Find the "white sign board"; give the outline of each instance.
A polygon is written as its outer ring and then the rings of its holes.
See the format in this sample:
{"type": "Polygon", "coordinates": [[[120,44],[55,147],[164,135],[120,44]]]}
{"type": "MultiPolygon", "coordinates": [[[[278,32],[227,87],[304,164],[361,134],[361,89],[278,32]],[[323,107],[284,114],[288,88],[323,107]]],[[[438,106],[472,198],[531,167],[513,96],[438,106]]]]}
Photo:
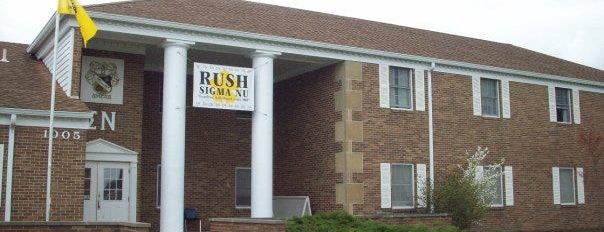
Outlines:
{"type": "Polygon", "coordinates": [[[201,63],[194,63],[193,107],[234,110],[249,111],[254,111],[254,70],[251,68],[236,67],[201,63]]]}
{"type": "Polygon", "coordinates": [[[124,72],[124,61],[119,59],[102,58],[98,57],[82,56],[81,91],[81,95],[82,101],[94,103],[117,104],[123,104],[124,72]]]}

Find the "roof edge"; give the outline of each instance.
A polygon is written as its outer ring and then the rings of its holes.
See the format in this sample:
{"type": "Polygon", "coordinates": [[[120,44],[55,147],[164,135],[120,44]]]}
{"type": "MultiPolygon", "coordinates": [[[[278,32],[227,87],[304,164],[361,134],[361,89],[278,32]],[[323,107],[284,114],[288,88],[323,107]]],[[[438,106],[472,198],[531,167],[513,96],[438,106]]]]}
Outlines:
{"type": "MultiPolygon", "coordinates": [[[[473,63],[412,55],[355,47],[300,39],[234,30],[213,27],[201,26],[190,24],[146,18],[124,15],[92,11],[88,11],[89,15],[94,19],[153,27],[168,31],[180,30],[204,34],[218,35],[237,38],[241,38],[254,40],[271,43],[277,43],[292,46],[298,46],[307,47],[320,50],[335,51],[347,54],[354,54],[366,57],[376,57],[384,59],[397,60],[402,59],[422,63],[428,68],[432,62],[439,66],[446,66],[474,70],[500,73],[507,75],[521,76],[540,79],[544,79],[552,81],[583,85],[599,88],[604,92],[604,82],[573,77],[568,77],[542,73],[477,64],[473,63]]],[[[49,21],[27,49],[28,53],[36,52],[44,41],[54,29],[53,27],[55,14],[49,21]]]]}

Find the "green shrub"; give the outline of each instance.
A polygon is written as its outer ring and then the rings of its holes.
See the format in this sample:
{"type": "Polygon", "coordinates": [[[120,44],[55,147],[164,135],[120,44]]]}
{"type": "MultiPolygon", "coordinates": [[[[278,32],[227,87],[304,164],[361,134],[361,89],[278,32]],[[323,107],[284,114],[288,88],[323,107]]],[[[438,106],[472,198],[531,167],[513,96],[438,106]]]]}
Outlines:
{"type": "Polygon", "coordinates": [[[449,213],[452,217],[453,224],[458,227],[464,229],[468,229],[486,214],[488,207],[481,198],[479,190],[473,181],[465,178],[461,178],[457,175],[452,175],[452,177],[448,178],[445,182],[437,186],[434,191],[435,210],[438,212],[442,212],[449,213]]]}
{"type": "Polygon", "coordinates": [[[306,216],[302,218],[294,218],[289,220],[286,225],[288,232],[458,232],[460,230],[452,226],[444,227],[439,227],[429,228],[423,225],[392,225],[378,222],[367,219],[363,219],[351,216],[343,212],[337,212],[333,213],[321,213],[310,216],[306,216]]]}

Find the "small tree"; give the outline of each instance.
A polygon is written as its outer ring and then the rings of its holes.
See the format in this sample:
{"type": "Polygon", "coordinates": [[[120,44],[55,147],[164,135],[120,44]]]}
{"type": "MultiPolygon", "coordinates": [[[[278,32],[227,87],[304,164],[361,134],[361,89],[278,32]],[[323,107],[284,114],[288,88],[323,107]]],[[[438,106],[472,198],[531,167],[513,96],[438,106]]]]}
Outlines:
{"type": "MultiPolygon", "coordinates": [[[[489,152],[487,148],[483,149],[480,146],[472,156],[466,150],[467,160],[467,164],[458,166],[447,174],[447,178],[441,185],[437,185],[433,193],[432,197],[434,201],[436,211],[449,213],[452,215],[453,223],[460,228],[467,229],[474,225],[478,224],[485,215],[490,206],[491,200],[495,193],[492,187],[497,179],[502,175],[501,171],[494,171],[484,172],[480,178],[476,176],[477,170],[489,152]]],[[[498,164],[493,165],[501,167],[503,160],[498,164]]]]}

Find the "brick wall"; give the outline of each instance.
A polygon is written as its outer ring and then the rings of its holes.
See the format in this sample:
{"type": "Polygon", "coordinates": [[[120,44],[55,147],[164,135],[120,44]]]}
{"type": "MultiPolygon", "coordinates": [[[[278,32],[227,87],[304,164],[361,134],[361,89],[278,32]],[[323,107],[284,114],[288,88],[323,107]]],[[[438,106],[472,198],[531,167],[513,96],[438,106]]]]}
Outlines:
{"type": "Polygon", "coordinates": [[[92,232],[105,232],[109,231],[116,232],[147,232],[149,224],[139,223],[97,223],[75,222],[0,222],[0,231],[21,232],[92,232]]]}
{"type": "Polygon", "coordinates": [[[214,221],[210,223],[212,232],[254,232],[258,231],[269,232],[286,232],[285,224],[282,223],[278,224],[272,224],[250,223],[243,223],[221,222],[216,222],[214,221]]]}
{"type": "MultiPolygon", "coordinates": [[[[502,159],[514,169],[514,206],[496,209],[492,209],[484,223],[483,229],[499,228],[509,230],[543,230],[598,227],[602,227],[602,197],[596,198],[599,179],[595,175],[600,169],[593,166],[592,158],[585,155],[585,149],[578,141],[579,125],[553,123],[549,121],[547,86],[510,82],[511,119],[497,119],[472,116],[472,103],[471,78],[443,73],[436,73],[433,80],[434,92],[434,107],[436,183],[442,182],[447,174],[446,170],[464,161],[464,152],[468,149],[471,153],[477,146],[488,147],[490,152],[486,163],[495,163],[502,159]],[[583,167],[585,170],[586,204],[568,207],[553,204],[551,168],[555,166],[583,167]]],[[[594,127],[596,131],[604,131],[604,95],[581,92],[581,111],[582,127],[594,127]]]]}
{"type": "Polygon", "coordinates": [[[355,210],[365,214],[371,214],[381,212],[412,212],[416,210],[402,210],[382,209],[380,197],[380,163],[428,164],[428,128],[427,111],[416,111],[396,110],[379,107],[378,70],[378,65],[364,63],[363,68],[363,81],[355,85],[356,89],[363,91],[363,111],[354,117],[360,118],[364,123],[364,135],[363,142],[354,144],[356,148],[364,152],[364,159],[363,174],[356,176],[362,179],[365,187],[364,204],[358,205],[355,210]]]}
{"type": "Polygon", "coordinates": [[[341,149],[334,139],[335,122],[339,117],[334,108],[334,94],[340,84],[334,79],[334,66],[330,66],[277,83],[275,89],[275,116],[274,129],[275,147],[274,158],[275,196],[310,196],[312,212],[341,210],[343,206],[335,204],[335,183],[341,182],[341,174],[337,175],[335,171],[335,153],[341,149]]]}
{"type": "MultiPolygon", "coordinates": [[[[502,229],[507,230],[547,230],[602,227],[602,196],[599,192],[600,186],[597,170],[602,169],[593,165],[594,157],[587,156],[585,147],[578,142],[578,134],[582,128],[590,128],[596,131],[604,131],[604,95],[586,92],[581,92],[581,125],[568,125],[549,122],[547,86],[510,82],[510,90],[512,119],[497,119],[473,116],[471,81],[471,77],[442,73],[433,73],[436,184],[442,183],[447,175],[447,171],[459,164],[465,163],[465,150],[472,152],[478,146],[489,147],[490,153],[485,162],[493,163],[505,158],[505,165],[513,165],[515,206],[494,209],[490,210],[480,230],[502,229]],[[567,207],[553,205],[551,170],[553,166],[584,167],[586,175],[585,180],[586,204],[567,207]]],[[[363,205],[356,205],[359,212],[371,214],[390,210],[380,208],[380,162],[399,163],[428,163],[428,129],[427,112],[409,111],[401,111],[379,108],[379,94],[377,85],[378,67],[372,64],[363,64],[363,82],[356,87],[363,89],[363,111],[358,115],[364,122],[364,142],[356,145],[365,150],[364,173],[361,177],[365,185],[365,197],[363,205]]]]}
{"type": "MultiPolygon", "coordinates": [[[[45,219],[46,192],[48,145],[48,139],[43,137],[45,128],[25,127],[17,126],[15,132],[12,199],[12,209],[11,220],[16,221],[41,221],[45,219]]],[[[58,138],[54,140],[54,146],[51,193],[52,193],[51,220],[74,221],[81,220],[83,213],[83,177],[86,131],[82,130],[70,130],[71,132],[79,131],[81,136],[80,140],[58,138]]],[[[8,146],[8,136],[9,130],[7,126],[1,126],[0,131],[0,142],[5,144],[4,158],[3,193],[6,189],[8,146]]],[[[0,217],[4,218],[5,203],[3,204],[0,213],[0,217]]],[[[6,202],[6,194],[2,194],[2,202],[6,202]]],[[[64,131],[60,127],[55,130],[64,131]]]]}

